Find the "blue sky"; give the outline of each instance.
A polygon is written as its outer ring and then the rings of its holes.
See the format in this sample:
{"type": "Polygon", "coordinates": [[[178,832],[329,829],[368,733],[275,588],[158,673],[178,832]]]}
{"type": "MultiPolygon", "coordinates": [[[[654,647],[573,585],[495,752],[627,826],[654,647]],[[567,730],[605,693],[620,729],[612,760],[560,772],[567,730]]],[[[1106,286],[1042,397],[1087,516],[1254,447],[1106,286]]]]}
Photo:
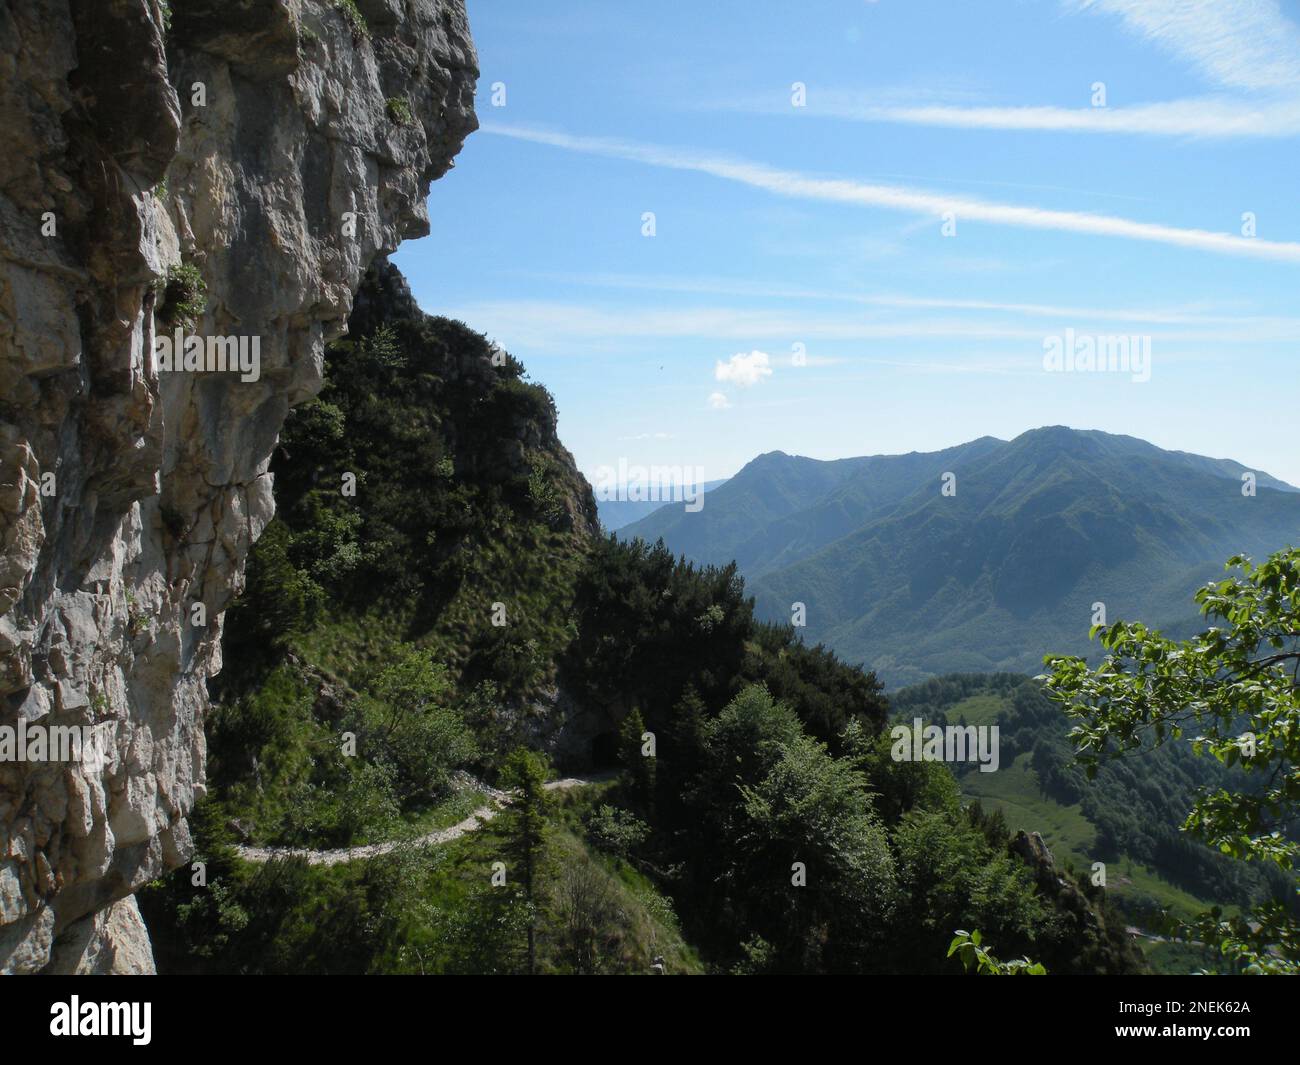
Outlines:
{"type": "Polygon", "coordinates": [[[562,438],[589,476],[601,465],[676,465],[702,469],[706,480],[731,475],[759,452],[779,450],[821,458],[929,449],[1054,423],[1132,434],[1166,447],[1231,458],[1300,484],[1297,388],[1300,375],[1300,3],[1232,0],[804,0],[800,3],[663,0],[468,0],[480,61],[479,130],[431,193],[432,234],[395,255],[424,310],[459,318],[510,349],[556,397],[562,438]],[[1044,346],[1070,329],[1076,338],[1149,337],[1149,372],[1048,371],[1044,346]],[[654,236],[643,236],[645,212],[654,212],[654,236]],[[794,106],[794,83],[805,85],[804,106],[794,106]],[[493,85],[504,85],[504,106],[493,106],[493,85]]]}

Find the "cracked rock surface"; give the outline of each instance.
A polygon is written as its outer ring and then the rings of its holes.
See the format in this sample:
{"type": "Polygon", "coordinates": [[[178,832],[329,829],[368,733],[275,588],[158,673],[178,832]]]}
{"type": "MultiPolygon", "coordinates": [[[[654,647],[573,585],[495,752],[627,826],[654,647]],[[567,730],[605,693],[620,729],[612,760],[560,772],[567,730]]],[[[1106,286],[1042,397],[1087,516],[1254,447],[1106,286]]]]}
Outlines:
{"type": "Polygon", "coordinates": [[[473,129],[477,63],[462,0],[356,0],[364,26],[326,0],[186,0],[167,11],[157,0],[0,0],[0,125],[8,136],[0,161],[0,728],[79,726],[102,758],[0,762],[0,972],[151,972],[153,956],[132,893],[190,855],[186,814],[203,791],[208,677],[219,670],[222,613],[241,588],[245,555],[274,512],[268,462],[286,412],[321,385],[324,344],[342,332],[363,272],[372,260],[429,231],[424,197],[473,129]],[[260,338],[257,380],[234,373],[168,371],[155,356],[155,334],[172,335],[167,278],[181,263],[198,271],[207,299],[186,333],[260,338]]]}

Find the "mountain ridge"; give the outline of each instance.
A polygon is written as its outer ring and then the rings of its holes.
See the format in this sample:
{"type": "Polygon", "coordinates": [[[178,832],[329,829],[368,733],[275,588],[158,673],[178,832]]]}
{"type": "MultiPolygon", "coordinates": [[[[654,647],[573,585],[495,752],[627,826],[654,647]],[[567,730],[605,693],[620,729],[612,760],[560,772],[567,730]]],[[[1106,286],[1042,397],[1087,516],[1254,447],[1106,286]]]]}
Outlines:
{"type": "Polygon", "coordinates": [[[877,670],[891,687],[954,671],[1034,671],[1047,652],[1086,653],[1094,603],[1104,603],[1110,620],[1125,615],[1180,629],[1195,621],[1187,606],[1196,587],[1215,576],[1229,555],[1263,553],[1284,546],[1300,527],[1300,489],[1237,461],[1162,449],[1137,437],[1046,425],[1005,441],[988,436],[938,451],[821,461],[769,452],[748,464],[697,515],[666,508],[619,531],[620,538],[663,539],[671,550],[701,564],[724,564],[734,557],[764,619],[790,621],[797,602],[806,606],[806,637],[877,670]],[[1241,474],[1255,474],[1255,495],[1245,495],[1241,474]]]}

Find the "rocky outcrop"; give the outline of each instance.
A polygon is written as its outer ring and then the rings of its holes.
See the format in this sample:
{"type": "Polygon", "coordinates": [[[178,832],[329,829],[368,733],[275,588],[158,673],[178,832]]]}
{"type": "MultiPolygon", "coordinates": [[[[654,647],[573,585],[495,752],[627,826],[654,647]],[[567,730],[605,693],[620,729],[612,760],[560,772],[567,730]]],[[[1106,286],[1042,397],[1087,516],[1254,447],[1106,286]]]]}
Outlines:
{"type": "Polygon", "coordinates": [[[476,60],[461,0],[184,0],[0,0],[0,122],[8,134],[0,178],[0,728],[80,727],[89,743],[79,759],[0,761],[0,971],[150,971],[153,962],[131,893],[189,855],[186,814],[203,789],[206,682],[220,667],[222,612],[241,588],[245,554],[274,512],[268,461],[287,410],[320,386],[324,343],[343,330],[361,274],[375,257],[429,230],[423,197],[472,129],[476,60]],[[245,371],[174,369],[154,341],[178,328],[196,336],[245,338],[245,371]]]}
{"type": "Polygon", "coordinates": [[[1082,921],[1096,923],[1096,916],[1088,899],[1071,879],[1064,876],[1058,868],[1052,853],[1039,833],[1019,830],[1010,845],[1010,851],[1030,868],[1037,890],[1045,897],[1055,899],[1064,911],[1082,921]]]}
{"type": "Polygon", "coordinates": [[[1039,833],[1019,830],[1011,842],[1008,850],[1029,869],[1039,896],[1052,906],[1058,928],[1063,934],[1065,956],[1045,958],[1049,971],[1068,971],[1101,973],[1142,971],[1143,962],[1129,942],[1122,923],[1113,920],[1104,903],[1104,890],[1093,888],[1091,898],[1070,873],[1059,868],[1052,853],[1039,833]]]}
{"type": "Polygon", "coordinates": [[[46,967],[49,971],[81,975],[156,975],[156,969],[150,940],[135,897],[132,895],[71,924],[58,938],[50,961],[46,967]]]}

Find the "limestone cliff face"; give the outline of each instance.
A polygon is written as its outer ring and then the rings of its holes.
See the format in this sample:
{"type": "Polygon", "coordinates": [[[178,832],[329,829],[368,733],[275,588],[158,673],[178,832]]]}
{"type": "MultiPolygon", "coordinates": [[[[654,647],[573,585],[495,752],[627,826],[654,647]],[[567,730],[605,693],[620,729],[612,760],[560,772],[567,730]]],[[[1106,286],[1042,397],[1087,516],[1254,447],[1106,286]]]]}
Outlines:
{"type": "Polygon", "coordinates": [[[0,971],[148,971],[153,965],[131,892],[189,856],[186,814],[203,788],[206,680],[220,668],[221,613],[240,590],[246,552],[274,512],[268,461],[288,408],[320,387],[323,344],[343,330],[359,280],[372,259],[429,230],[423,197],[472,129],[476,60],[462,0],[355,0],[360,20],[331,0],[185,0],[167,5],[157,0],[0,0],[0,125],[7,133],[0,172],[0,726],[87,726],[104,756],[60,761],[0,761],[0,971]],[[229,371],[183,372],[159,365],[154,335],[172,333],[163,292],[170,267],[193,266],[206,285],[206,306],[187,333],[260,338],[260,372],[254,382],[229,371]]]}

